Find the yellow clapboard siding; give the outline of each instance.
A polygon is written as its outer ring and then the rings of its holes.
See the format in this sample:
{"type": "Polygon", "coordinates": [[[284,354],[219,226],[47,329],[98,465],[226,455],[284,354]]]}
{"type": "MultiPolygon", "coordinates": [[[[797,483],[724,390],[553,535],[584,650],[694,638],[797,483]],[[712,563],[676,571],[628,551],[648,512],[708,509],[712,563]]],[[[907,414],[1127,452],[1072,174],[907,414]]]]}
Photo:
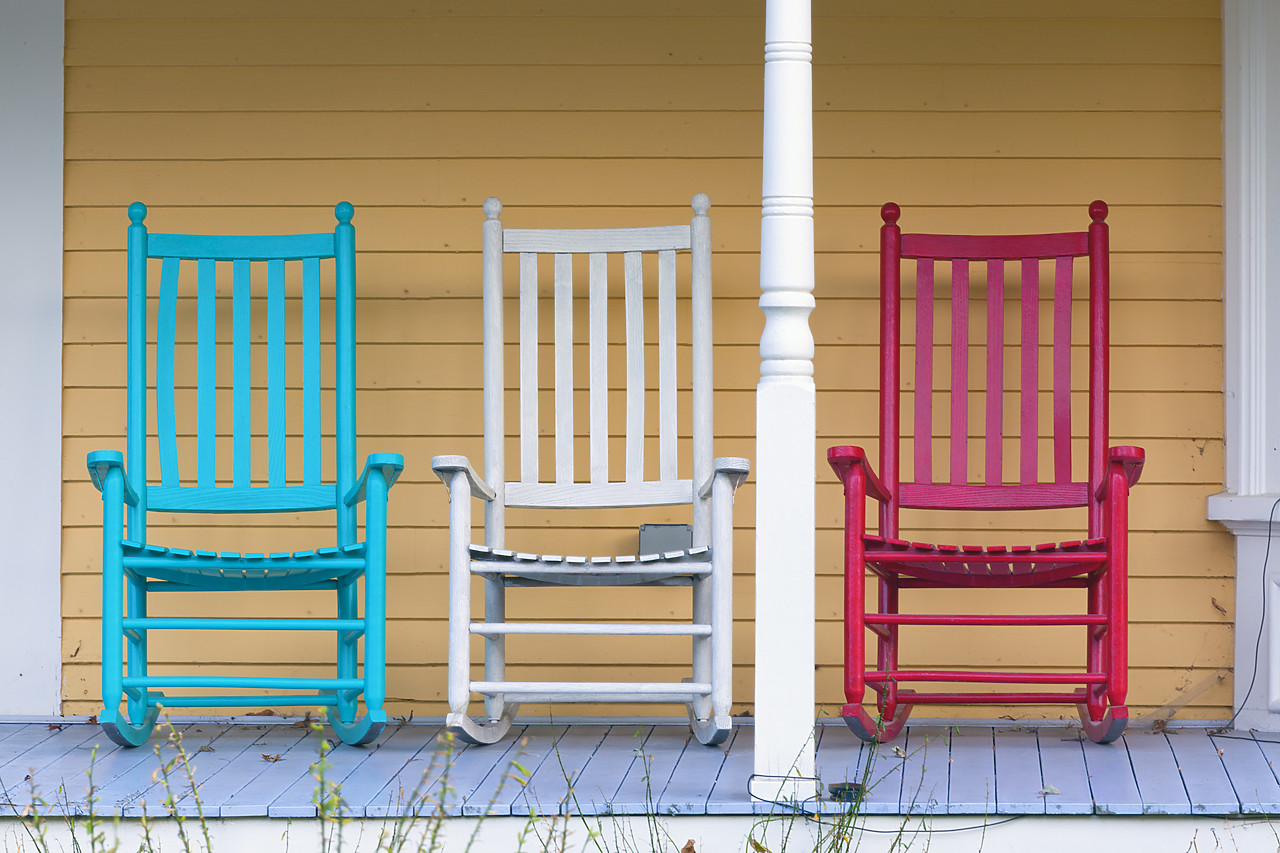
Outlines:
{"type": "MultiPolygon", "coordinates": [[[[67,67],[67,112],[131,112],[351,110],[371,111],[432,110],[661,110],[760,111],[763,103],[759,64],[736,66],[650,66],[641,75],[624,66],[525,66],[516,74],[504,66],[331,66],[318,57],[314,66],[169,66],[161,74],[148,67],[67,67]]],[[[1033,70],[988,58],[987,64],[938,64],[929,57],[914,65],[827,65],[820,56],[815,67],[815,112],[855,110],[999,111],[1055,109],[1120,113],[1155,111],[1214,111],[1221,107],[1221,75],[1217,65],[1180,65],[1173,56],[1163,65],[1090,66],[1074,64],[1036,64],[1033,70]]]]}
{"type": "MultiPolygon", "coordinates": [[[[689,187],[709,194],[714,205],[759,205],[759,164],[755,160],[659,158],[578,159],[570,166],[553,159],[457,159],[233,161],[68,161],[66,203],[73,206],[114,204],[130,196],[156,204],[271,205],[332,203],[335,191],[358,206],[370,198],[380,205],[478,204],[488,192],[497,192],[510,207],[529,204],[576,205],[585,201],[582,186],[593,186],[592,203],[666,206],[691,193],[689,187]]],[[[1219,205],[1222,193],[1220,163],[1212,159],[999,159],[920,158],[875,160],[864,165],[853,157],[815,160],[816,203],[833,204],[861,198],[895,200],[905,207],[916,204],[1022,205],[1079,203],[1081,210],[1092,198],[1104,196],[1112,205],[1219,205]],[[967,177],[963,184],[944,180],[958,171],[967,177]]],[[[927,227],[905,215],[901,224],[905,230],[927,227]]],[[[1118,228],[1124,217],[1110,221],[1118,228]]]]}
{"type": "MultiPolygon", "coordinates": [[[[496,16],[487,18],[378,19],[252,19],[252,28],[243,22],[212,19],[71,20],[67,26],[65,62],[68,66],[299,65],[328,63],[325,45],[343,44],[342,62],[353,65],[458,65],[473,62],[475,45],[482,42],[489,61],[506,65],[570,64],[591,65],[758,64],[761,19],[753,17],[685,17],[678,28],[659,18],[540,18],[537,39],[530,37],[530,19],[496,16]]],[[[1220,29],[1216,21],[1200,19],[1114,19],[1104,28],[1089,20],[1056,19],[1051,26],[1033,19],[958,19],[828,18],[814,21],[814,47],[827,63],[911,64],[925,62],[962,64],[974,62],[1049,63],[1165,64],[1172,54],[1189,63],[1214,63],[1221,59],[1220,29]]]]}
{"type": "MultiPolygon", "coordinates": [[[[180,208],[164,205],[131,187],[100,207],[68,206],[66,213],[66,249],[120,250],[127,221],[124,211],[130,202],[145,198],[151,210],[147,223],[152,230],[191,233],[289,233],[322,229],[332,221],[333,200],[343,198],[341,189],[332,189],[321,202],[294,209],[285,197],[265,207],[207,207],[191,184],[179,183],[189,187],[180,208]]],[[[450,207],[388,207],[355,197],[357,244],[360,252],[480,252],[482,196],[505,191],[486,180],[467,204],[450,207]]],[[[1181,207],[1128,207],[1112,201],[1113,253],[1120,256],[1133,253],[1205,254],[1205,263],[1221,263],[1221,208],[1210,204],[1181,207]]],[[[1079,193],[1068,203],[1049,206],[940,207],[910,206],[914,230],[950,233],[979,230],[989,233],[1051,232],[1085,226],[1082,213],[1096,193],[1079,193]]],[[[510,227],[628,227],[679,222],[688,217],[688,200],[701,181],[670,183],[660,208],[543,207],[513,204],[505,195],[504,221],[510,227]]],[[[878,241],[880,203],[891,199],[884,195],[864,207],[818,206],[815,215],[815,237],[819,252],[875,252],[878,241]]],[[[712,196],[713,248],[718,253],[759,253],[759,205],[723,205],[712,196]]],[[[874,275],[864,296],[876,296],[874,275]]],[[[179,187],[164,190],[171,198],[183,193],[179,187]]],[[[758,273],[750,279],[758,286],[758,273]]]]}
{"type": "MultiPolygon", "coordinates": [[[[108,7],[72,0],[68,10],[64,479],[64,683],[68,709],[95,710],[100,500],[82,468],[86,450],[123,446],[123,308],[125,204],[146,200],[153,231],[276,233],[330,228],[334,201],[355,202],[359,264],[359,450],[405,451],[409,468],[391,496],[391,712],[443,713],[447,498],[428,467],[433,453],[480,454],[478,250],[483,196],[500,194],[510,227],[659,224],[685,220],[693,191],[711,192],[716,262],[718,454],[753,455],[758,350],[760,46],[763,10],[721,2],[694,8],[664,0],[641,9],[556,0],[533,13],[517,0],[487,0],[445,10],[388,0],[356,10],[325,0],[301,10],[272,1],[203,6],[134,0],[108,7]]],[[[1082,229],[1089,200],[1106,198],[1113,230],[1113,441],[1145,443],[1151,461],[1132,498],[1133,704],[1135,714],[1222,716],[1230,701],[1232,537],[1204,518],[1204,496],[1219,488],[1222,459],[1221,389],[1220,24],[1210,0],[1116,4],[999,0],[977,8],[934,0],[887,11],[822,1],[815,6],[816,350],[820,457],[828,443],[876,443],[876,249],[881,201],[901,202],[906,230],[1009,232],[1082,229]]],[[[838,658],[841,575],[840,488],[818,465],[819,704],[829,711],[841,701],[838,658]]],[[[244,550],[311,546],[320,518],[295,515],[253,520],[168,515],[151,519],[154,539],[244,550]]],[[[574,540],[586,554],[627,551],[639,521],[684,520],[674,509],[643,514],[512,512],[512,545],[559,552],[569,530],[598,521],[606,527],[574,540]]],[[[910,641],[909,652],[951,667],[992,652],[1019,666],[1066,666],[1079,645],[996,630],[960,643],[933,629],[910,641]]],[[[735,512],[735,711],[751,708],[755,478],[740,491],[735,512]]],[[[1080,534],[1070,513],[1051,513],[1033,523],[987,514],[977,524],[984,538],[1034,542],[1080,534]]],[[[562,619],[618,601],[612,590],[512,594],[514,616],[547,604],[562,619]]],[[[263,661],[275,675],[317,670],[320,651],[292,641],[267,653],[243,640],[225,653],[263,661]]],[[[572,664],[572,643],[552,639],[523,646],[518,658],[531,677],[560,678],[572,664]]],[[[688,597],[672,590],[632,590],[636,612],[687,618],[688,597]]],[[[680,678],[636,647],[622,650],[621,678],[680,678]]],[[[274,614],[264,597],[216,595],[198,605],[208,612],[274,614]]],[[[959,514],[932,514],[914,538],[967,542],[959,514]]],[[[942,716],[1057,715],[1062,709],[986,709],[927,709],[942,716]]],[[[573,712],[654,714],[652,706],[590,706],[573,712]]],[[[303,596],[289,606],[327,615],[328,598],[303,596]]],[[[604,672],[611,659],[601,647],[585,669],[604,672]]],[[[165,652],[176,662],[196,656],[180,641],[165,652]]]]}
{"type": "MultiPolygon", "coordinates": [[[[964,5],[945,0],[916,0],[907,8],[893,10],[896,15],[907,17],[1024,17],[1028,18],[1189,17],[1217,18],[1220,6],[1213,0],[1132,0],[1120,7],[1106,0],[1080,0],[1067,6],[1052,0],[987,0],[977,5],[964,5]]],[[[505,15],[533,17],[566,16],[684,17],[690,15],[690,6],[682,0],[652,0],[642,6],[601,4],[592,0],[556,0],[531,7],[523,0],[483,0],[450,6],[436,4],[424,9],[418,0],[368,0],[359,7],[363,18],[433,17],[463,17],[505,15]]],[[[291,17],[334,18],[350,13],[352,7],[344,0],[312,0],[299,9],[291,0],[224,0],[218,4],[200,7],[200,18],[291,17]]],[[[173,15],[173,0],[117,0],[109,5],[90,0],[69,0],[66,11],[67,19],[166,18],[173,15]]],[[[884,14],[880,8],[851,6],[839,0],[819,0],[812,5],[815,17],[878,17],[884,14]]],[[[698,15],[738,15],[744,12],[737,6],[698,5],[698,15]]]]}
{"type": "MultiPolygon", "coordinates": [[[[359,298],[474,298],[481,272],[479,252],[365,251],[357,245],[357,284],[359,298]]],[[[1111,255],[1113,300],[1122,301],[1203,301],[1221,298],[1221,255],[1124,253],[1111,255]]],[[[816,294],[820,300],[861,297],[867,310],[877,311],[878,289],[864,294],[864,283],[877,281],[878,258],[863,246],[860,253],[851,252],[867,235],[845,234],[845,250],[839,246],[823,247],[816,259],[816,294]],[[855,294],[853,282],[860,283],[855,294]]],[[[117,247],[100,250],[82,250],[65,254],[66,298],[90,296],[123,297],[125,285],[125,253],[117,247]]],[[[758,254],[721,252],[712,261],[717,303],[726,298],[758,298],[758,254]]],[[[515,280],[509,283],[511,296],[517,293],[515,280]]],[[[872,240],[875,236],[875,225],[867,225],[872,240]]],[[[1063,215],[1060,227],[1065,227],[1069,216],[1063,215]]],[[[362,229],[358,243],[363,243],[366,229],[362,229]]],[[[299,227],[318,227],[314,221],[299,227]]],[[[875,345],[873,339],[861,343],[875,345]]]]}
{"type": "MultiPolygon", "coordinates": [[[[68,160],[307,159],[370,157],[394,159],[500,157],[761,157],[761,112],[613,112],[602,122],[598,113],[558,111],[482,112],[292,112],[72,113],[67,117],[68,160]],[[521,127],[518,136],[508,132],[512,125],[521,127]]],[[[1105,158],[1216,158],[1221,156],[1221,117],[1217,112],[1105,113],[1037,112],[938,115],[922,112],[826,112],[815,115],[815,137],[827,143],[814,154],[819,158],[872,157],[885,151],[885,139],[892,139],[894,157],[1105,158]]]]}

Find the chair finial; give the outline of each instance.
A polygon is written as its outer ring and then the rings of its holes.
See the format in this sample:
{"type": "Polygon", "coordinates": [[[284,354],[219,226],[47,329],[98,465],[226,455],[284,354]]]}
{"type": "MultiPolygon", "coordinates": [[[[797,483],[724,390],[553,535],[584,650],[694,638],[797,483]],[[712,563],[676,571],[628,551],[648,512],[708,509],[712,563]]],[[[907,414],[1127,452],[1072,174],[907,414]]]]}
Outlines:
{"type": "Polygon", "coordinates": [[[901,211],[899,205],[893,202],[888,202],[882,206],[881,211],[882,220],[887,224],[896,224],[900,217],[901,211]]]}
{"type": "Polygon", "coordinates": [[[706,215],[710,207],[709,195],[700,192],[694,195],[691,203],[692,207],[696,214],[701,215],[706,215]]]}
{"type": "Polygon", "coordinates": [[[147,207],[141,202],[132,202],[128,208],[128,216],[133,224],[141,224],[147,214],[147,207]]]}
{"type": "Polygon", "coordinates": [[[354,208],[351,203],[344,201],[337,204],[334,209],[335,216],[340,224],[349,224],[354,215],[354,208]]]}
{"type": "Polygon", "coordinates": [[[1103,200],[1095,200],[1089,206],[1089,212],[1093,222],[1100,222],[1104,221],[1108,214],[1109,210],[1108,206],[1103,200]]]}
{"type": "Polygon", "coordinates": [[[491,196],[485,199],[482,206],[487,219],[493,220],[499,218],[503,208],[501,201],[496,197],[491,196]]]}

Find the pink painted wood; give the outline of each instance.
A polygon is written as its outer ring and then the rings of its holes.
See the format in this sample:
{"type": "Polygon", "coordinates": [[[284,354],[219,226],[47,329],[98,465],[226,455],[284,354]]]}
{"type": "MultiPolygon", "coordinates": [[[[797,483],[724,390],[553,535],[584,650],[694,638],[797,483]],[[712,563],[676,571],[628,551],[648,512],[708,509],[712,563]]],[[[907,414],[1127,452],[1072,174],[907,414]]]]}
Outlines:
{"type": "Polygon", "coordinates": [[[1108,447],[1109,247],[1105,203],[1092,203],[1088,231],[1032,235],[992,236],[901,234],[897,204],[882,207],[881,252],[880,475],[860,447],[829,447],[828,460],[844,485],[846,497],[846,722],[869,741],[893,738],[916,703],[1076,704],[1089,737],[1104,742],[1118,738],[1127,720],[1127,498],[1140,473],[1145,453],[1139,447],[1108,447]],[[1080,626],[1085,633],[1083,666],[1076,672],[948,671],[898,667],[899,628],[916,625],[991,626],[1080,626]],[[1087,530],[1078,540],[1032,545],[927,544],[899,538],[901,509],[1016,510],[1087,507],[1087,530]],[[950,588],[1084,588],[1088,596],[1086,612],[1048,614],[903,614],[899,607],[901,590],[950,588]],[[907,437],[900,433],[903,306],[914,311],[913,432],[907,437]],[[1075,688],[1058,693],[1001,690],[918,692],[902,685],[910,682],[1063,685],[1075,688]],[[1088,397],[1088,461],[1076,467],[1072,456],[1072,380],[1088,397]],[[1087,304],[1088,376],[1072,376],[1073,305],[1087,304]],[[1004,465],[1006,396],[1017,411],[1017,471],[1004,465]],[[979,392],[983,398],[981,436],[971,436],[970,396],[979,392]],[[865,513],[867,497],[879,502],[878,532],[869,531],[865,513]],[[970,388],[970,363],[984,361],[985,388],[970,388]],[[950,314],[949,342],[934,339],[939,311],[950,314]],[[903,443],[911,444],[912,476],[902,479],[899,462],[903,443]],[[866,630],[876,637],[876,668],[866,668],[866,630]],[[1087,286],[1075,294],[1077,258],[1087,265],[1087,286]],[[876,693],[877,717],[862,707],[867,686],[876,693]],[[1018,349],[1016,377],[1005,376],[1011,345],[1018,349]],[[970,455],[983,455],[978,481],[971,481],[970,455]],[[879,592],[872,603],[864,589],[868,575],[875,576],[879,592]],[[914,261],[914,282],[903,282],[902,261],[914,261]],[[1052,264],[1052,288],[1042,296],[1040,281],[1052,264]],[[985,318],[985,334],[971,335],[972,322],[985,318]],[[1016,336],[1005,328],[1009,316],[1017,316],[1016,336]],[[936,378],[949,375],[949,388],[934,388],[936,378]],[[1041,450],[1049,451],[1053,464],[1040,466],[1041,450]],[[1017,270],[1017,286],[1005,281],[1010,267],[1017,270]],[[949,418],[934,418],[939,405],[947,406],[949,418]],[[1042,386],[1042,350],[1047,347],[1045,381],[1042,386]],[[985,277],[985,286],[970,279],[975,270],[985,277]],[[945,449],[946,463],[933,458],[945,449]]]}

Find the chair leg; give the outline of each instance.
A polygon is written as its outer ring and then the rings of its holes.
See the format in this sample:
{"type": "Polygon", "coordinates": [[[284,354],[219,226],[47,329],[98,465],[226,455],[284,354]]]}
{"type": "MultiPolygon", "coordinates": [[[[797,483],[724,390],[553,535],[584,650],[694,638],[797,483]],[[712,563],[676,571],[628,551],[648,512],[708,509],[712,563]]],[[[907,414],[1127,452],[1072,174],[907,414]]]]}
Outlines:
{"type": "MultiPolygon", "coordinates": [[[[123,628],[125,606],[123,558],[119,543],[122,529],[121,500],[104,500],[104,513],[102,653],[102,694],[104,706],[98,717],[104,731],[113,742],[126,747],[136,747],[146,742],[153,731],[159,712],[159,707],[148,707],[146,690],[128,698],[128,712],[121,714],[121,704],[126,700],[122,681],[125,665],[123,657],[126,638],[123,628]]],[[[130,652],[128,662],[131,675],[145,675],[145,637],[139,634],[137,639],[128,638],[130,652]]],[[[145,588],[137,589],[140,582],[130,578],[129,583],[129,598],[132,612],[145,614],[145,588]]]]}
{"type": "MultiPolygon", "coordinates": [[[[358,639],[346,636],[344,632],[337,632],[336,645],[336,669],[338,678],[352,679],[357,677],[358,655],[358,639]]],[[[355,579],[349,579],[339,583],[337,591],[337,618],[349,620],[358,618],[358,591],[355,579]]],[[[328,709],[327,716],[332,720],[336,718],[343,725],[352,725],[357,715],[357,698],[346,691],[337,691],[336,704],[328,709]]]]}
{"type": "Polygon", "coordinates": [[[485,723],[478,722],[464,712],[460,713],[451,712],[446,719],[446,727],[457,738],[467,743],[475,745],[486,745],[495,743],[503,739],[510,730],[520,703],[506,702],[502,716],[496,720],[491,720],[485,723]]]}
{"type": "Polygon", "coordinates": [[[1121,737],[1127,726],[1129,715],[1127,706],[1108,707],[1100,719],[1096,721],[1092,718],[1087,704],[1082,703],[1077,706],[1085,734],[1095,743],[1104,744],[1110,743],[1121,737]]]}
{"type": "MultiPolygon", "coordinates": [[[[862,740],[869,743],[884,743],[895,739],[905,725],[913,708],[912,704],[900,703],[893,718],[887,719],[880,717],[873,718],[861,704],[845,704],[842,709],[842,716],[849,729],[862,740]]],[[[899,691],[905,697],[911,693],[907,690],[899,691]]]]}

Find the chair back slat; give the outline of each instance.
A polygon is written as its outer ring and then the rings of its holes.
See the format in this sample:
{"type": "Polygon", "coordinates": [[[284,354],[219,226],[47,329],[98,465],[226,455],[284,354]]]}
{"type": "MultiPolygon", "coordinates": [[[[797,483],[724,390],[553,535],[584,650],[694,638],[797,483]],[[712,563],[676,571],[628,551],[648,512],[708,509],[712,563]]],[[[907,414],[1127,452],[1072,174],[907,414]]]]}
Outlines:
{"type": "Polygon", "coordinates": [[[302,347],[303,369],[303,484],[318,485],[321,480],[321,348],[320,285],[320,258],[305,258],[302,262],[302,347]]]}
{"type": "Polygon", "coordinates": [[[1024,258],[1022,262],[1021,291],[1021,321],[1020,446],[1020,482],[1025,485],[1036,483],[1038,479],[1039,329],[1039,261],[1035,258],[1024,258]]]}
{"type": "Polygon", "coordinates": [[[558,484],[572,483],[574,479],[574,441],[573,306],[572,254],[558,253],[554,255],[554,316],[555,446],[555,477],[558,484]]]}
{"type": "MultiPolygon", "coordinates": [[[[1097,205],[1089,232],[1008,236],[977,236],[901,234],[896,205],[885,205],[881,247],[882,323],[881,472],[897,506],[981,509],[1089,506],[1092,530],[1099,522],[1094,494],[1106,445],[1107,256],[1105,205],[1097,205]],[[1089,257],[1089,465],[1076,471],[1072,449],[1072,363],[1073,308],[1084,300],[1074,294],[1077,257],[1089,257]],[[912,469],[908,477],[898,470],[900,386],[901,313],[914,302],[915,319],[913,412],[912,469]],[[1004,465],[1006,395],[1017,396],[1016,473],[1004,465]],[[983,394],[983,436],[970,446],[970,396],[983,394]],[[949,388],[935,388],[935,364],[942,363],[944,347],[950,364],[949,388]],[[939,404],[949,408],[947,441],[934,430],[934,413],[939,404]],[[1006,388],[1008,348],[1017,347],[1016,387],[1006,388]],[[1053,287],[1041,295],[1042,265],[1053,262],[1053,287]],[[914,260],[914,288],[902,280],[902,259],[914,260]],[[950,311],[949,341],[937,341],[942,319],[950,311]],[[1052,406],[1042,431],[1041,400],[1052,406]],[[985,359],[985,369],[970,374],[974,358],[985,359]],[[935,451],[949,455],[948,465],[934,464],[935,451]],[[971,449],[984,458],[971,474],[971,449]],[[1042,344],[1046,350],[1045,379],[1041,378],[1042,344]],[[1018,322],[1017,335],[1006,330],[1007,322],[1018,322]],[[985,278],[985,310],[974,303],[982,297],[985,278]],[[1006,282],[1008,275],[1019,275],[1016,287],[1006,282]],[[985,333],[973,328],[984,322],[985,333]]],[[[895,509],[885,519],[887,535],[896,535],[895,509]]],[[[1083,386],[1083,374],[1073,378],[1083,386]]]]}
{"type": "Polygon", "coordinates": [[[178,284],[181,266],[180,258],[169,257],[162,260],[161,284],[157,309],[156,382],[158,443],[162,485],[168,487],[177,486],[179,482],[176,421],[174,364],[176,356],[176,321],[178,284]]]}
{"type": "Polygon", "coordinates": [[[252,473],[252,351],[250,262],[244,258],[232,261],[232,345],[233,467],[233,486],[241,488],[250,486],[252,473]]]}
{"type": "MultiPolygon", "coordinates": [[[[189,512],[237,512],[336,509],[338,495],[354,484],[354,233],[348,221],[351,209],[345,203],[337,208],[339,223],[334,233],[243,237],[145,233],[143,205],[131,207],[129,283],[129,475],[149,509],[189,512]],[[334,262],[333,346],[322,341],[322,261],[334,262]],[[325,484],[322,451],[327,399],[331,398],[333,419],[329,422],[337,447],[336,478],[325,484]],[[301,402],[302,455],[289,461],[287,422],[290,399],[301,402]],[[160,466],[154,481],[147,474],[147,409],[152,398],[156,407],[155,438],[160,466]],[[148,340],[148,259],[160,267],[153,342],[148,340]],[[289,347],[301,349],[298,384],[289,389],[289,347]],[[325,378],[324,349],[333,349],[332,382],[325,378]],[[147,361],[155,357],[154,395],[147,383],[147,361]]],[[[354,514],[339,512],[339,540],[354,541],[354,514]]]]}
{"type": "Polygon", "coordinates": [[[596,252],[589,255],[589,385],[590,481],[594,484],[605,484],[609,479],[608,467],[608,331],[607,254],[596,252]]]}
{"type": "Polygon", "coordinates": [[[642,255],[638,252],[627,252],[624,256],[624,285],[626,356],[627,363],[626,378],[625,476],[627,482],[643,482],[644,456],[645,380],[644,345],[643,280],[642,255]]]}
{"type": "Polygon", "coordinates": [[[1071,297],[1073,273],[1073,258],[1068,256],[1056,258],[1053,315],[1054,319],[1053,364],[1053,397],[1054,481],[1061,483],[1070,482],[1072,477],[1071,418],[1071,297]]]}
{"type": "Polygon", "coordinates": [[[198,360],[197,383],[197,486],[211,488],[216,485],[217,471],[217,319],[216,261],[212,258],[199,258],[197,262],[198,295],[197,320],[198,327],[197,356],[198,360]]]}
{"type": "Polygon", "coordinates": [[[932,438],[933,434],[932,413],[933,394],[934,292],[934,262],[931,257],[917,260],[915,406],[915,422],[914,463],[917,481],[932,481],[932,438]]]}
{"type": "Polygon", "coordinates": [[[542,230],[501,228],[501,204],[492,198],[485,206],[486,477],[503,468],[500,400],[504,393],[503,349],[488,339],[503,328],[489,316],[501,310],[501,254],[520,255],[518,345],[521,412],[518,425],[521,471],[518,480],[505,482],[493,513],[505,514],[505,506],[615,507],[698,502],[693,495],[694,474],[710,476],[710,437],[710,260],[709,220],[697,226],[699,240],[686,295],[678,254],[692,250],[694,225],[617,229],[542,230]],[[693,472],[681,469],[681,354],[692,352],[693,472]],[[554,358],[551,395],[556,415],[543,426],[538,416],[540,346],[554,358]],[[540,293],[554,315],[550,324],[539,324],[539,270],[545,275],[552,271],[552,291],[540,293]],[[537,460],[544,449],[554,453],[554,476],[540,477],[537,460]],[[586,465],[575,457],[575,432],[585,432],[586,465]],[[656,406],[656,435],[646,435],[646,407],[656,406]],[[611,470],[610,428],[624,443],[613,455],[617,470],[611,470]],[[646,466],[647,443],[660,454],[655,466],[646,466]],[[615,378],[610,379],[610,343],[617,346],[615,378]],[[586,371],[574,369],[575,352],[586,358],[586,371]],[[615,395],[616,423],[610,424],[610,395],[615,395]],[[575,418],[575,404],[586,404],[586,418],[575,418]],[[694,336],[688,351],[681,346],[684,333],[694,336]],[[689,324],[681,324],[681,314],[688,309],[689,324]]]}
{"type": "Polygon", "coordinates": [[[968,476],[968,393],[969,319],[969,260],[958,259],[952,262],[951,305],[952,325],[951,348],[951,417],[950,483],[958,485],[966,485],[968,476]]]}
{"type": "Polygon", "coordinates": [[[268,260],[267,311],[267,334],[268,484],[273,487],[285,486],[287,473],[287,415],[285,346],[286,340],[286,302],[285,261],[278,259],[268,260]]]}
{"type": "Polygon", "coordinates": [[[677,478],[678,463],[677,426],[676,303],[676,253],[672,251],[658,252],[658,370],[659,400],[659,479],[672,480],[677,478]]]}
{"type": "Polygon", "coordinates": [[[539,478],[538,417],[538,349],[537,254],[528,252],[520,254],[520,418],[521,482],[537,482],[539,478]]]}
{"type": "MultiPolygon", "coordinates": [[[[989,259],[987,265],[987,353],[1004,353],[1005,323],[1004,264],[1002,259],[989,259]]],[[[1000,485],[1003,481],[1004,393],[986,393],[986,434],[985,485],[1000,485]]],[[[987,360],[987,389],[1004,389],[1004,358],[989,358],[987,360]]]]}

